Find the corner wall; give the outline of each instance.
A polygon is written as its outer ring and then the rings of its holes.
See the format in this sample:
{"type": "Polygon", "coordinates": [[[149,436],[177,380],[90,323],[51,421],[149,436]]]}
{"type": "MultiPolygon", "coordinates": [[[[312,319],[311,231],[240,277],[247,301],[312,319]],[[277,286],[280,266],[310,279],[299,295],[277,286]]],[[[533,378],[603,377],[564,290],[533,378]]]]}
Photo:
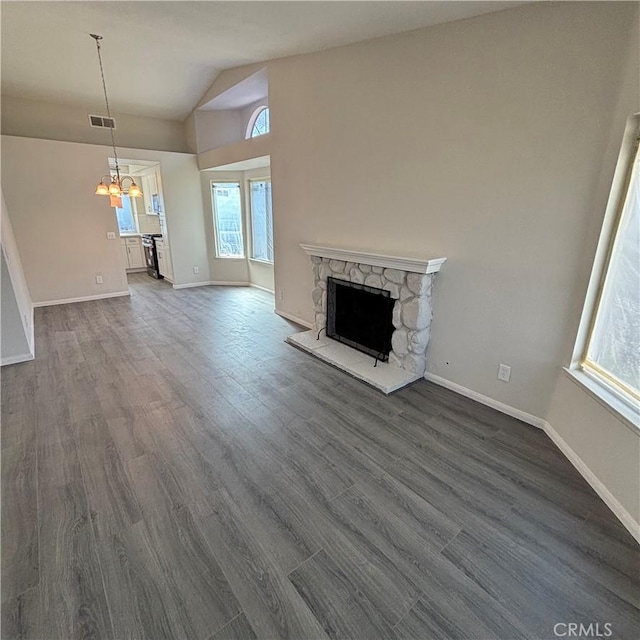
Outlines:
{"type": "MultiPolygon", "coordinates": [[[[265,262],[249,259],[248,263],[249,273],[249,280],[251,284],[263,289],[275,293],[274,269],[274,265],[265,262]]],[[[250,202],[250,192],[249,181],[253,179],[270,178],[270,167],[265,167],[244,171],[244,177],[246,194],[245,199],[247,203],[247,220],[249,221],[251,215],[250,202]]],[[[251,106],[254,110],[259,104],[251,106]]]]}
{"type": "MultiPolygon", "coordinates": [[[[210,238],[210,248],[209,257],[211,281],[216,283],[241,284],[245,285],[249,283],[249,271],[246,257],[240,258],[220,258],[216,256],[212,197],[211,190],[211,182],[240,182],[240,195],[243,214],[247,211],[246,193],[243,188],[244,178],[242,171],[202,171],[200,176],[201,184],[203,207],[205,219],[207,237],[210,238]]],[[[247,232],[246,215],[243,215],[243,237],[246,251],[247,247],[247,232]]]]}
{"type": "Polygon", "coordinates": [[[270,167],[242,171],[232,171],[210,170],[201,172],[201,185],[207,237],[211,239],[210,260],[211,281],[217,283],[233,283],[252,284],[272,292],[274,291],[274,267],[270,264],[249,259],[251,252],[250,195],[248,185],[249,179],[270,177],[270,167]],[[213,219],[213,209],[210,186],[212,181],[223,181],[239,182],[241,186],[241,199],[243,214],[243,234],[246,258],[216,258],[213,219]]]}
{"type": "MultiPolygon", "coordinates": [[[[588,391],[572,377],[561,371],[556,380],[547,417],[554,440],[585,476],[611,509],[640,542],[640,424],[632,426],[588,391]]],[[[598,203],[602,202],[602,209],[594,215],[584,230],[580,267],[575,273],[568,338],[563,349],[563,363],[567,365],[581,358],[585,340],[579,340],[576,354],[574,350],[584,308],[593,306],[594,287],[598,282],[598,273],[591,275],[611,185],[611,179],[623,138],[625,121],[631,114],[640,112],[640,16],[636,16],[633,36],[627,43],[627,54],[620,58],[620,67],[626,76],[616,97],[616,108],[607,130],[605,121],[602,125],[608,134],[607,145],[601,159],[601,168],[594,187],[598,203]],[[590,285],[591,276],[595,283],[590,285]]]]}

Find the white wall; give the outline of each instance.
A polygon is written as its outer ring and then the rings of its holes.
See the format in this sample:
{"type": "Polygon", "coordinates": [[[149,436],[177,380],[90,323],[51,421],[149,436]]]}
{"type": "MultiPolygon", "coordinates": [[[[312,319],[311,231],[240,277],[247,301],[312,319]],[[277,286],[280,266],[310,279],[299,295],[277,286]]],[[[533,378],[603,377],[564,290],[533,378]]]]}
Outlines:
{"type": "Polygon", "coordinates": [[[30,353],[33,353],[33,307],[31,295],[26,280],[22,263],[16,242],[15,237],[7,209],[4,194],[0,188],[1,216],[0,237],[8,271],[11,280],[13,292],[21,316],[24,332],[27,337],[30,353]]]}
{"type": "Polygon", "coordinates": [[[237,142],[244,139],[244,131],[242,123],[242,110],[197,110],[193,112],[196,135],[196,149],[198,153],[237,142]]]}
{"type": "Polygon", "coordinates": [[[0,364],[7,364],[32,359],[34,353],[33,306],[25,277],[3,194],[0,194],[1,206],[1,255],[2,263],[1,267],[0,343],[0,364]]]}
{"type": "Polygon", "coordinates": [[[3,249],[0,253],[1,267],[1,293],[2,303],[0,307],[0,364],[4,365],[26,360],[33,357],[27,334],[25,333],[20,311],[6,261],[3,249]]]}
{"type": "MultiPolygon", "coordinates": [[[[110,144],[110,134],[108,129],[93,128],[89,126],[87,114],[106,115],[104,105],[100,103],[87,107],[71,106],[2,96],[1,126],[3,135],[7,135],[60,140],[93,144],[110,144]]],[[[188,150],[184,124],[178,121],[143,117],[128,114],[114,113],[117,125],[115,133],[117,143],[121,146],[124,142],[128,147],[183,152],[188,150]]]]}
{"type": "MultiPolygon", "coordinates": [[[[302,242],[339,245],[396,254],[412,253],[449,258],[437,280],[434,297],[435,310],[428,371],[542,419],[547,413],[560,365],[567,364],[563,350],[573,332],[574,288],[583,263],[585,228],[601,219],[607,196],[594,190],[602,163],[632,37],[637,25],[637,6],[630,3],[542,3],[327,51],[269,63],[271,121],[270,148],[274,195],[276,270],[277,309],[311,322],[311,263],[298,244],[302,242]],[[510,384],[498,382],[496,375],[499,362],[513,366],[510,384]]],[[[637,92],[637,74],[626,96],[637,92]]]]}
{"type": "Polygon", "coordinates": [[[201,170],[208,170],[232,164],[234,164],[270,155],[271,134],[266,134],[261,136],[248,139],[244,139],[239,142],[209,150],[198,154],[198,165],[201,170]]]}
{"type": "MultiPolygon", "coordinates": [[[[94,196],[95,183],[108,169],[108,159],[112,152],[109,147],[20,137],[2,136],[2,185],[27,281],[34,303],[39,303],[83,297],[128,293],[126,277],[121,261],[119,239],[107,240],[106,235],[109,231],[117,232],[116,216],[106,197],[94,196]],[[104,285],[95,284],[95,274],[103,274],[104,285]]],[[[156,161],[160,166],[176,284],[209,280],[209,267],[200,189],[200,181],[195,155],[138,149],[128,149],[126,154],[129,159],[156,161]],[[192,266],[199,266],[200,275],[193,275],[192,266]]]]}
{"type": "Polygon", "coordinates": [[[184,120],[184,130],[186,145],[186,151],[190,153],[197,153],[198,151],[197,135],[195,121],[195,111],[194,111],[184,120]]]}

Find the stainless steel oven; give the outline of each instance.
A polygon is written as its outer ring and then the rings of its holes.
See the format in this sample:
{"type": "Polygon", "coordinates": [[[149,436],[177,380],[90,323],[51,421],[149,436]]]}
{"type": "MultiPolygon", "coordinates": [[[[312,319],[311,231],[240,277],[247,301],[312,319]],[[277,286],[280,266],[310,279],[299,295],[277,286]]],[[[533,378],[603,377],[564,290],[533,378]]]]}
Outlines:
{"type": "Polygon", "coordinates": [[[162,279],[164,276],[160,274],[158,264],[157,252],[155,242],[155,238],[161,238],[163,234],[142,234],[142,244],[145,256],[147,272],[151,277],[158,279],[162,279]]]}

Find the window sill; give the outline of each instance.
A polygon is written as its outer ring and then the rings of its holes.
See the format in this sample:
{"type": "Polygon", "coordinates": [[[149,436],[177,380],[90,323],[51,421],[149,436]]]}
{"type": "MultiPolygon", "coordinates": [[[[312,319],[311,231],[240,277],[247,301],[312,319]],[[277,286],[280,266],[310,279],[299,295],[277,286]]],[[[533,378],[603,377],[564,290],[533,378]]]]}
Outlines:
{"type": "Polygon", "coordinates": [[[242,256],[238,257],[239,256],[215,256],[215,259],[231,261],[246,261],[246,257],[242,256]]]}
{"type": "Polygon", "coordinates": [[[563,368],[568,378],[584,389],[592,397],[630,429],[637,435],[640,436],[640,414],[637,408],[633,408],[632,404],[622,399],[594,377],[579,369],[573,369],[563,368]]]}
{"type": "Polygon", "coordinates": [[[264,260],[255,258],[249,258],[250,262],[252,262],[268,266],[273,267],[274,264],[273,261],[264,260]]]}

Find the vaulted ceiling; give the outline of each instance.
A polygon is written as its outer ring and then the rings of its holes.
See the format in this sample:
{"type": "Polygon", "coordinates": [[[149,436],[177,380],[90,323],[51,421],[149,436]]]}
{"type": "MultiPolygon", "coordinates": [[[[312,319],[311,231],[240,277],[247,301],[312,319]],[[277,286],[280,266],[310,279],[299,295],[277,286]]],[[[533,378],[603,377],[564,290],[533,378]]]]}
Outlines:
{"type": "Polygon", "coordinates": [[[101,87],[94,42],[88,33],[103,34],[103,54],[107,84],[114,113],[118,112],[183,120],[203,95],[220,71],[226,68],[294,54],[309,52],[509,8],[521,2],[305,2],[158,2],[141,0],[136,2],[2,2],[1,78],[3,95],[58,103],[91,106],[101,102],[101,87]]]}

